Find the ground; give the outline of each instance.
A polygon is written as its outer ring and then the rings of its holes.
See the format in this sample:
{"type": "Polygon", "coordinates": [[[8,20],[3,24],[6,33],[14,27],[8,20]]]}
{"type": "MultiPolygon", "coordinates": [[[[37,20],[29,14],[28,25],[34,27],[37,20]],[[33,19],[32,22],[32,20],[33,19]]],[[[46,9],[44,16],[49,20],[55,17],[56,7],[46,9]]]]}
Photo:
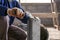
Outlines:
{"type": "Polygon", "coordinates": [[[49,40],[60,40],[60,31],[54,28],[50,28],[52,27],[48,28],[47,29],[49,33],[49,40]]]}

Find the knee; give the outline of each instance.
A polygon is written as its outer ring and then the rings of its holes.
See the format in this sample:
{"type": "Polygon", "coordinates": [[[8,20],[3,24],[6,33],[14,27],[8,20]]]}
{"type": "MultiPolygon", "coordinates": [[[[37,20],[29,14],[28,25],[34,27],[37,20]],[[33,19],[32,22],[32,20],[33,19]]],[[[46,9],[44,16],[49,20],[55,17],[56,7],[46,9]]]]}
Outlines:
{"type": "Polygon", "coordinates": [[[10,35],[16,39],[21,40],[25,40],[27,36],[27,33],[26,35],[25,31],[18,27],[10,27],[9,30],[9,34],[12,34],[10,35]]]}
{"type": "Polygon", "coordinates": [[[16,31],[16,36],[18,36],[17,39],[21,40],[25,40],[27,37],[27,35],[25,31],[21,30],[19,32],[19,29],[17,33],[16,31]]]}
{"type": "Polygon", "coordinates": [[[25,32],[21,34],[21,38],[24,39],[28,38],[27,37],[27,34],[25,32]]]}

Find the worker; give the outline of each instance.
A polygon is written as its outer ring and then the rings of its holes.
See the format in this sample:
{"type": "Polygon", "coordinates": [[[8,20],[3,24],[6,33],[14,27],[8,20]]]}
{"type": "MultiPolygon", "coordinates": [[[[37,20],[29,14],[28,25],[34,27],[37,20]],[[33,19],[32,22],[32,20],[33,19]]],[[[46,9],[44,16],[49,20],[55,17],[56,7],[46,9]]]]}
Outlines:
{"type": "Polygon", "coordinates": [[[23,9],[21,6],[21,4],[16,1],[18,0],[0,0],[0,16],[4,16],[3,17],[8,15],[9,19],[9,23],[8,21],[9,25],[9,34],[10,36],[15,38],[17,40],[26,40],[27,35],[26,34],[24,30],[14,25],[12,25],[12,24],[14,20],[14,18],[16,18],[20,20],[22,22],[26,24],[27,24],[28,19],[30,18],[27,14],[23,9]]]}

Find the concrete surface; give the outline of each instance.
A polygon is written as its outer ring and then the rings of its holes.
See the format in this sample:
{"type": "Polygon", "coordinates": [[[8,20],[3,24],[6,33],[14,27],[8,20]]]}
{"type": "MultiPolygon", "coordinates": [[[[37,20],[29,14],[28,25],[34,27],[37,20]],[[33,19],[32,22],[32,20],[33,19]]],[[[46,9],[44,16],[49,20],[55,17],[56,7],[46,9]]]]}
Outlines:
{"type": "Polygon", "coordinates": [[[49,32],[49,40],[60,40],[60,31],[54,28],[47,28],[47,29],[49,32]]]}

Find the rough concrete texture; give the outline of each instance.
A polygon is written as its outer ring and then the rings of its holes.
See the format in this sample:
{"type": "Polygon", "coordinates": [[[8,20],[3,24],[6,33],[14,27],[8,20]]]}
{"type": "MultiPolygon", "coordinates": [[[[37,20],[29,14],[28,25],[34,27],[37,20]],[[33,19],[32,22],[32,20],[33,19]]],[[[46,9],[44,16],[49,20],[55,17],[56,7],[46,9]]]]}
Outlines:
{"type": "Polygon", "coordinates": [[[47,28],[47,29],[49,32],[49,40],[60,40],[60,31],[54,28],[47,28]]]}

